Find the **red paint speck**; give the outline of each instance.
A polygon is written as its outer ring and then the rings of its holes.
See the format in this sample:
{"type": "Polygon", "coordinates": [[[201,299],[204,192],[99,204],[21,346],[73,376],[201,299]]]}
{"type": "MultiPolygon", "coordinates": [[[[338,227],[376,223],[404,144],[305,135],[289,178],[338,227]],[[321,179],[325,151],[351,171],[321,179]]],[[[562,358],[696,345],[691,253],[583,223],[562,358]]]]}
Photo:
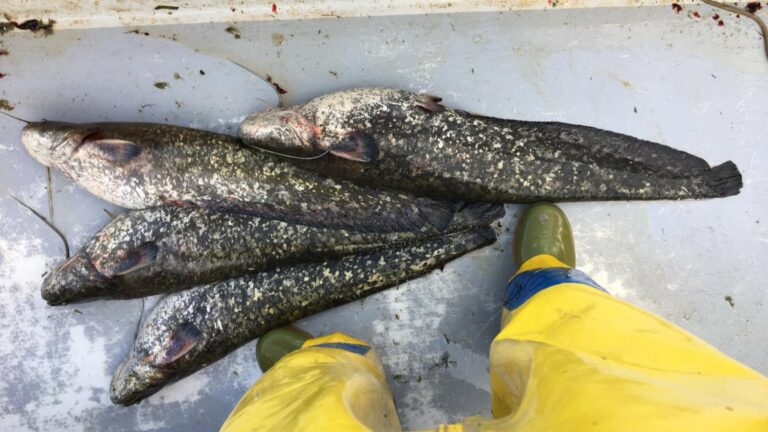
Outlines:
{"type": "Polygon", "coordinates": [[[694,11],[693,14],[693,16],[697,18],[701,18],[701,17],[698,11],[694,11]]]}
{"type": "Polygon", "coordinates": [[[277,14],[277,6],[276,4],[272,4],[272,8],[271,6],[272,13],[277,14]]]}
{"type": "Polygon", "coordinates": [[[718,14],[714,14],[712,17],[712,19],[716,21],[720,20],[720,16],[718,14]]]}
{"type": "Polygon", "coordinates": [[[676,3],[673,3],[672,6],[673,10],[677,13],[679,13],[683,10],[682,6],[676,3]]]}
{"type": "Polygon", "coordinates": [[[722,26],[720,27],[724,26],[724,22],[723,20],[719,20],[718,22],[718,26],[722,26]]]}

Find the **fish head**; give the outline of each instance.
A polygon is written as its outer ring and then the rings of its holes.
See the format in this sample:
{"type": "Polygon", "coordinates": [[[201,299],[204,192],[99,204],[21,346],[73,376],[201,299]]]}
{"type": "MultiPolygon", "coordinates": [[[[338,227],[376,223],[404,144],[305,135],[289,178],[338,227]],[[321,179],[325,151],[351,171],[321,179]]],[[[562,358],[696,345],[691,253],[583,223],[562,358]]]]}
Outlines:
{"type": "Polygon", "coordinates": [[[172,374],[172,369],[167,369],[159,368],[148,362],[132,356],[124,362],[120,364],[114,373],[112,379],[110,386],[110,398],[113,403],[126,406],[136,404],[136,403],[160,390],[164,384],[172,374]]]}
{"type": "Polygon", "coordinates": [[[81,253],[79,253],[66,260],[45,277],[41,290],[42,297],[51,305],[56,305],[64,303],[74,298],[87,298],[103,295],[106,286],[105,279],[98,271],[90,260],[81,253]]]}
{"type": "Polygon", "coordinates": [[[97,131],[96,130],[82,125],[68,123],[44,121],[44,122],[31,122],[22,129],[21,139],[28,152],[40,163],[47,166],[54,166],[69,159],[88,137],[97,131]]]}
{"type": "Polygon", "coordinates": [[[318,127],[314,125],[304,116],[294,111],[288,110],[270,110],[250,115],[244,119],[239,128],[239,135],[246,144],[253,147],[273,151],[284,155],[304,157],[316,156],[323,153],[322,144],[319,139],[320,135],[318,127]]]}
{"type": "Polygon", "coordinates": [[[184,304],[174,302],[173,295],[169,301],[162,302],[152,312],[140,330],[133,348],[127,360],[118,367],[113,376],[110,388],[110,397],[114,404],[129,405],[136,403],[160,390],[164,385],[183,376],[184,366],[199,361],[199,353],[205,353],[204,349],[192,351],[202,341],[203,336],[197,325],[184,321],[184,304]]]}

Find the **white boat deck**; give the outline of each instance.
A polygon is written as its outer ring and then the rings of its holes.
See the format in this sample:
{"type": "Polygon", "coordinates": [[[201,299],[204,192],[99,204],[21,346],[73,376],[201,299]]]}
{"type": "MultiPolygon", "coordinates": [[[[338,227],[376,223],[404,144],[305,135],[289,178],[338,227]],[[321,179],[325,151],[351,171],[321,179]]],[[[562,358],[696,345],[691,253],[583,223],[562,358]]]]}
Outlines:
{"type": "MultiPolygon", "coordinates": [[[[293,104],[330,91],[358,86],[393,86],[442,96],[447,105],[492,116],[586,124],[660,142],[699,155],[714,165],[732,159],[744,174],[744,189],[739,196],[709,201],[579,203],[563,204],[575,231],[579,266],[613,293],[677,323],[760,372],[768,373],[768,290],[768,64],[755,23],[705,6],[685,4],[678,14],[669,5],[594,9],[535,6],[539,10],[487,11],[507,7],[489,2],[451,2],[466,8],[422,15],[416,10],[370,13],[352,8],[348,2],[333,2],[359,18],[328,18],[314,12],[291,18],[291,7],[278,4],[278,19],[242,12],[243,18],[193,14],[171,21],[106,17],[85,19],[66,8],[18,18],[52,18],[58,21],[51,36],[15,30],[0,36],[0,48],[10,53],[0,59],[0,103],[20,118],[80,121],[160,121],[230,132],[243,115],[278,103],[273,90],[230,60],[274,81],[286,90],[282,102],[293,104]],[[168,82],[167,89],[157,89],[155,82],[168,82]],[[711,17],[720,14],[723,26],[711,17]]],[[[58,237],[9,197],[12,193],[47,215],[46,170],[29,157],[19,142],[20,123],[0,117],[0,393],[0,429],[18,431],[77,430],[144,431],[214,431],[248,387],[259,377],[253,343],[132,407],[112,406],[107,393],[111,373],[130,348],[143,301],[100,301],[49,308],[38,294],[43,273],[64,257],[58,237]]],[[[509,236],[521,206],[509,204],[498,243],[457,260],[440,271],[361,301],[304,320],[298,324],[315,334],[342,331],[373,343],[383,360],[404,426],[414,428],[489,412],[487,349],[497,329],[505,282],[513,271],[509,236]]],[[[76,249],[108,219],[101,208],[114,209],[53,172],[53,218],[76,249]]],[[[36,7],[46,2],[20,2],[20,7],[36,7]]],[[[379,11],[391,2],[371,2],[379,11]]]]}

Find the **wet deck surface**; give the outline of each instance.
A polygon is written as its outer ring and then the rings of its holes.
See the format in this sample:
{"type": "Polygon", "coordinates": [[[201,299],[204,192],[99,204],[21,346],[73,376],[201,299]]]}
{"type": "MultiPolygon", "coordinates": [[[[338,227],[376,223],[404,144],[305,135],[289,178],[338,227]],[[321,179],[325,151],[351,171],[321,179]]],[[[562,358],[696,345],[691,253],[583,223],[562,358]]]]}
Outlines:
{"type": "MultiPolygon", "coordinates": [[[[729,199],[693,202],[576,203],[563,205],[575,231],[579,266],[616,296],[632,301],[688,329],[757,370],[768,374],[768,341],[764,338],[768,249],[768,128],[764,127],[768,109],[768,67],[754,23],[730,16],[720,28],[708,8],[698,8],[700,19],[665,8],[521,12],[237,24],[238,39],[221,24],[142,28],[138,34],[123,34],[130,29],[55,32],[51,37],[13,31],[0,39],[9,56],[0,57],[0,95],[20,117],[78,121],[131,120],[161,121],[228,131],[245,113],[274,104],[273,92],[242,69],[222,61],[227,58],[272,79],[288,92],[282,97],[289,105],[337,89],[371,85],[400,87],[442,96],[447,105],[491,116],[587,124],[661,142],[698,155],[715,164],[732,158],[744,173],[744,192],[729,199]],[[148,57],[125,36],[157,54],[148,57]],[[94,46],[115,48],[110,52],[97,51],[94,46]],[[162,91],[155,82],[169,82],[162,91]]],[[[172,385],[135,407],[115,407],[109,402],[108,385],[113,369],[128,352],[142,307],[142,301],[103,301],[49,308],[39,296],[41,275],[64,256],[58,238],[8,197],[11,192],[47,215],[46,171],[26,154],[17,139],[21,124],[0,117],[0,323],[0,430],[209,431],[217,428],[246,389],[259,377],[252,343],[194,375],[172,385]]],[[[303,320],[299,325],[316,334],[341,331],[372,342],[382,357],[404,426],[414,428],[489,412],[487,349],[497,329],[504,284],[513,270],[509,233],[521,207],[509,204],[498,243],[457,260],[440,271],[361,301],[303,320]]],[[[108,219],[101,208],[114,209],[53,172],[54,219],[76,249],[108,219]]],[[[145,301],[147,312],[157,298],[145,301]]]]}

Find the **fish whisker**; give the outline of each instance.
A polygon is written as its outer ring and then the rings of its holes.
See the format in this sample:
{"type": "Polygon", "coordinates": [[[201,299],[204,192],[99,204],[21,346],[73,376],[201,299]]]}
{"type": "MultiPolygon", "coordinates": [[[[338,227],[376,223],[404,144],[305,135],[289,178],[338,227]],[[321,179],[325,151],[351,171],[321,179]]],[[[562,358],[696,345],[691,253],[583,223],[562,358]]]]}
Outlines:
{"type": "Polygon", "coordinates": [[[65,256],[68,260],[70,257],[70,250],[68,242],[66,238],[62,232],[51,222],[49,220],[34,209],[16,197],[12,195],[10,196],[21,205],[27,209],[31,212],[42,221],[58,235],[61,239],[63,243],[65,251],[65,256]]]}

